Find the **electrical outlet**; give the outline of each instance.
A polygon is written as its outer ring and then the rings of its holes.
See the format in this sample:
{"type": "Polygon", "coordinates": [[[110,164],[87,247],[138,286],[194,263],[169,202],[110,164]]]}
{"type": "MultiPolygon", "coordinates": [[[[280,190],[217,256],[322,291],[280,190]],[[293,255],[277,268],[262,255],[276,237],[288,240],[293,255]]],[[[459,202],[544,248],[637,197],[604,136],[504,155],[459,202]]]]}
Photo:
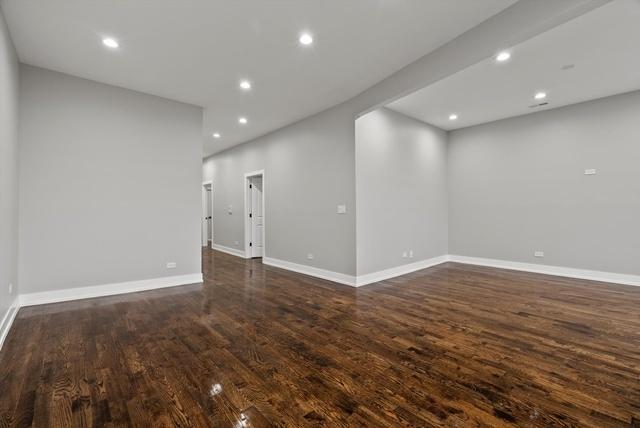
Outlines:
{"type": "Polygon", "coordinates": [[[9,294],[12,294],[13,292],[13,284],[11,283],[9,283],[8,288],[9,294]]]}
{"type": "Polygon", "coordinates": [[[597,170],[595,169],[585,169],[584,174],[587,175],[595,175],[597,172],[597,170]]]}
{"type": "Polygon", "coordinates": [[[166,264],[166,268],[169,269],[173,269],[177,267],[177,264],[174,262],[169,262],[166,264]]]}
{"type": "Polygon", "coordinates": [[[409,258],[413,258],[414,254],[413,256],[413,250],[410,250],[409,253],[409,258]]]}
{"type": "Polygon", "coordinates": [[[402,258],[407,258],[407,252],[406,251],[402,253],[402,258]]]}
{"type": "Polygon", "coordinates": [[[239,245],[239,241],[235,241],[235,245],[238,246],[239,245]]]}
{"type": "Polygon", "coordinates": [[[542,251],[535,251],[534,253],[534,257],[540,258],[544,257],[544,252],[542,251]]]}
{"type": "Polygon", "coordinates": [[[337,205],[337,214],[346,214],[346,205],[337,205]]]}
{"type": "Polygon", "coordinates": [[[307,259],[312,260],[314,259],[314,254],[310,253],[307,254],[307,259]]]}

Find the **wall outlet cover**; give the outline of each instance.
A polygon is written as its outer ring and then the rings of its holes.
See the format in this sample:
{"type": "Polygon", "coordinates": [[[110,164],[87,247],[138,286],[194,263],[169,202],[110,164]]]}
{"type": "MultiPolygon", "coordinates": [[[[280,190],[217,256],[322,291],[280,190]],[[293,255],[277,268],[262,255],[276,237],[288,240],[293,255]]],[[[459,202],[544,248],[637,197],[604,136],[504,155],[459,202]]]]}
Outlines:
{"type": "Polygon", "coordinates": [[[544,257],[544,252],[542,251],[535,251],[534,253],[534,257],[536,257],[540,258],[544,257]]]}
{"type": "Polygon", "coordinates": [[[310,253],[307,254],[307,259],[312,260],[314,259],[314,254],[310,253]]]}
{"type": "Polygon", "coordinates": [[[337,213],[340,214],[346,214],[346,205],[337,205],[337,213]]]}
{"type": "Polygon", "coordinates": [[[585,170],[584,174],[587,175],[596,175],[597,171],[596,169],[585,169],[585,170]]]}
{"type": "Polygon", "coordinates": [[[168,269],[172,269],[177,267],[177,264],[174,262],[169,262],[166,264],[166,268],[168,269]]]}

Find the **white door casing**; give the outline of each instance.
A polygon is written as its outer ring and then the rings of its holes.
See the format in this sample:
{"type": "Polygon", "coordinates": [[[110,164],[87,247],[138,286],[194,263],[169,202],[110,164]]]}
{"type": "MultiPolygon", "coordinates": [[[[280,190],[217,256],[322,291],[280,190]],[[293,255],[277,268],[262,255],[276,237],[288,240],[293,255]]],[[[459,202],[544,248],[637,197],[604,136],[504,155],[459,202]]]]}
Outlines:
{"type": "Polygon", "coordinates": [[[245,252],[245,258],[262,257],[266,257],[266,250],[265,233],[266,227],[265,204],[265,177],[264,170],[258,170],[244,174],[245,218],[244,222],[245,252]]]}
{"type": "Polygon", "coordinates": [[[212,190],[210,187],[206,189],[207,217],[207,235],[208,241],[213,241],[213,235],[212,212],[212,190]]]}
{"type": "Polygon", "coordinates": [[[263,234],[263,227],[262,186],[262,176],[251,177],[250,183],[251,205],[250,217],[251,227],[251,257],[263,257],[263,244],[262,240],[263,234]]]}
{"type": "Polygon", "coordinates": [[[208,217],[211,217],[213,212],[212,201],[212,181],[202,182],[202,247],[208,246],[209,240],[211,240],[211,245],[213,245],[213,239],[212,241],[213,231],[213,225],[212,220],[208,217]]]}

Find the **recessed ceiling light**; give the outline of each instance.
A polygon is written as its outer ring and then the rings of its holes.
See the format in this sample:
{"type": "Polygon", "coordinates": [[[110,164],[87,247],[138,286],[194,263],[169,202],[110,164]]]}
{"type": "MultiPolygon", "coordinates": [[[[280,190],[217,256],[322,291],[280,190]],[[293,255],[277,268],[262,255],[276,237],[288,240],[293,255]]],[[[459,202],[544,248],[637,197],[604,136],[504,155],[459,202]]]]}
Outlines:
{"type": "Polygon", "coordinates": [[[247,124],[248,122],[247,118],[245,117],[240,117],[238,120],[239,123],[242,124],[247,124]]]}
{"type": "Polygon", "coordinates": [[[104,38],[102,41],[104,45],[110,48],[114,49],[119,47],[119,45],[118,41],[112,38],[104,38]]]}
{"type": "Polygon", "coordinates": [[[458,115],[456,114],[452,114],[449,116],[449,120],[454,121],[452,120],[456,120],[458,119],[458,115]]]}
{"type": "Polygon", "coordinates": [[[217,132],[216,132],[212,134],[213,138],[219,139],[220,137],[221,139],[221,134],[217,132]]]}
{"type": "Polygon", "coordinates": [[[501,62],[508,61],[506,60],[510,59],[511,55],[509,52],[503,51],[504,52],[500,52],[496,57],[496,61],[501,62]]]}
{"type": "Polygon", "coordinates": [[[536,100],[540,100],[546,98],[547,94],[544,92],[537,92],[534,97],[536,100]]]}
{"type": "Polygon", "coordinates": [[[312,35],[308,33],[302,33],[299,38],[299,42],[303,45],[310,45],[312,44],[314,40],[312,35]]]}
{"type": "Polygon", "coordinates": [[[246,80],[242,80],[239,85],[243,90],[247,90],[251,89],[252,86],[250,81],[246,80]]]}

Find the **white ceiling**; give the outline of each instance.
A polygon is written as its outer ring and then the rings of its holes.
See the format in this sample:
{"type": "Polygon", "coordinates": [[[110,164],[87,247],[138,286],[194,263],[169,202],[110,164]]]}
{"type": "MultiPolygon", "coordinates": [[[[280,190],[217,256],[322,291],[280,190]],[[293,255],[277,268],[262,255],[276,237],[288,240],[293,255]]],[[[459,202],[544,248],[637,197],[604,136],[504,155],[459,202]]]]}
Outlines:
{"type": "Polygon", "coordinates": [[[205,154],[210,154],[256,137],[351,98],[387,76],[512,4],[514,0],[157,0],[0,0],[21,62],[205,107],[205,154]],[[303,30],[312,31],[316,41],[312,47],[301,47],[296,39],[303,30]],[[107,35],[121,42],[120,50],[111,51],[102,46],[101,39],[107,35]],[[237,88],[240,78],[250,78],[255,88],[244,94],[237,88]],[[236,120],[241,115],[248,116],[249,124],[241,127],[236,120]],[[224,136],[219,141],[211,138],[212,131],[219,131],[224,136]]]}
{"type": "Polygon", "coordinates": [[[510,49],[511,59],[504,63],[497,63],[493,57],[389,104],[389,108],[446,130],[451,130],[576,103],[606,96],[640,89],[640,0],[616,0],[510,49]],[[549,94],[544,101],[536,101],[533,97],[539,90],[549,94]],[[450,121],[448,116],[454,112],[460,117],[455,121],[450,121]],[[548,101],[548,105],[533,108],[529,106],[548,101]],[[568,64],[575,66],[563,71],[568,64]]]}

